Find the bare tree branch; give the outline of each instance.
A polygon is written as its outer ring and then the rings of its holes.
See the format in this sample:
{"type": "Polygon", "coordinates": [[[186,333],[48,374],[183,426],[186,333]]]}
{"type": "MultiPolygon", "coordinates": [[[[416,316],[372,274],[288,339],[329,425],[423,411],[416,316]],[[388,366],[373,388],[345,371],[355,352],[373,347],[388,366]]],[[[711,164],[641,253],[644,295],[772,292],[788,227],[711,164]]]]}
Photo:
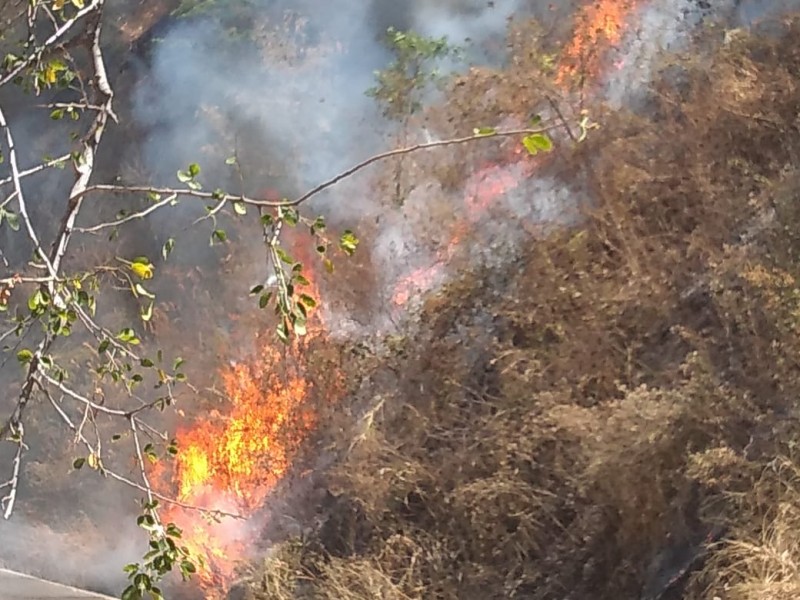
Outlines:
{"type": "Polygon", "coordinates": [[[12,474],[8,482],[0,485],[0,489],[9,488],[9,492],[0,501],[0,507],[3,511],[3,515],[4,519],[8,520],[12,514],[16,500],[19,481],[22,458],[22,452],[25,447],[24,440],[24,426],[20,421],[11,432],[12,437],[17,445],[17,450],[13,459],[12,474]]]}
{"type": "MultiPolygon", "coordinates": [[[[34,167],[18,172],[18,179],[20,180],[49,168],[62,164],[71,158],[71,154],[67,154],[47,161],[34,167]]],[[[0,179],[0,186],[6,185],[13,182],[13,177],[8,177],[4,179],[0,179]]]]}
{"type": "MultiPolygon", "coordinates": [[[[239,514],[215,509],[211,509],[182,502],[170,497],[151,490],[153,497],[170,504],[189,510],[196,511],[212,516],[228,517],[238,519],[246,518],[239,514]]],[[[78,433],[77,427],[58,403],[49,391],[42,387],[40,388],[47,398],[50,403],[65,423],[73,432],[78,433]]],[[[101,470],[103,474],[119,482],[143,492],[147,492],[147,489],[142,485],[111,470],[101,465],[101,470]]],[[[95,449],[82,433],[79,437],[81,441],[86,447],[89,452],[95,452],[95,449]]]]}

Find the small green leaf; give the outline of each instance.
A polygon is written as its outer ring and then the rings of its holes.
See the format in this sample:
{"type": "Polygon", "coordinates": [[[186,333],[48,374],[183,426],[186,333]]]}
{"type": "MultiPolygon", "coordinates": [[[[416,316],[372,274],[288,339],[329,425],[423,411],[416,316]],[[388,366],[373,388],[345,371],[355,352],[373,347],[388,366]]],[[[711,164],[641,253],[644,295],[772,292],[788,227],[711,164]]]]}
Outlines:
{"type": "Polygon", "coordinates": [[[134,286],[134,290],[136,294],[143,296],[148,298],[155,299],[156,295],[150,292],[140,284],[137,282],[134,286]]]}
{"type": "Polygon", "coordinates": [[[17,354],[17,358],[20,363],[25,364],[29,363],[32,359],[34,355],[32,351],[28,349],[22,349],[17,354]]]}
{"type": "Polygon", "coordinates": [[[305,321],[299,319],[294,322],[293,328],[296,335],[300,336],[304,336],[307,334],[307,330],[305,321]]]}
{"type": "Polygon", "coordinates": [[[153,313],[154,303],[151,301],[141,312],[140,316],[143,322],[148,322],[152,319],[153,313]]]}
{"type": "Polygon", "coordinates": [[[189,165],[188,172],[191,178],[195,178],[196,177],[200,174],[201,170],[198,164],[197,163],[193,163],[189,165]]]}
{"type": "Polygon", "coordinates": [[[73,468],[77,470],[82,468],[87,460],[84,458],[79,458],[74,460],[73,464],[73,468]]]}
{"type": "Polygon", "coordinates": [[[169,238],[164,244],[162,248],[162,256],[165,261],[173,250],[175,246],[175,241],[173,238],[169,238]]]}
{"type": "Polygon", "coordinates": [[[312,297],[306,294],[300,294],[300,300],[306,307],[311,308],[316,308],[317,304],[316,300],[312,297]]]}
{"type": "Polygon", "coordinates": [[[339,247],[349,256],[353,255],[359,243],[359,241],[352,231],[346,229],[340,238],[339,247]]]}
{"type": "Polygon", "coordinates": [[[553,147],[552,140],[547,136],[543,134],[533,134],[524,137],[522,141],[523,145],[530,155],[537,155],[540,151],[549,152],[553,147]]]}
{"type": "Polygon", "coordinates": [[[7,211],[5,215],[6,216],[6,220],[8,224],[12,231],[19,231],[20,225],[19,215],[13,212],[7,211]]]}
{"type": "Polygon", "coordinates": [[[281,261],[289,265],[293,265],[294,261],[283,248],[277,246],[275,249],[276,253],[281,261]]]}
{"type": "Polygon", "coordinates": [[[212,234],[211,242],[212,246],[215,242],[223,243],[227,241],[227,234],[225,230],[219,229],[215,229],[212,234]]]}
{"type": "Polygon", "coordinates": [[[333,262],[329,259],[326,258],[323,262],[324,267],[329,274],[332,274],[334,271],[334,267],[333,262]]]}
{"type": "Polygon", "coordinates": [[[293,226],[297,225],[299,218],[299,214],[294,208],[290,207],[280,207],[279,210],[279,218],[286,222],[288,225],[293,226]]]}
{"type": "Polygon", "coordinates": [[[225,160],[225,164],[228,165],[232,165],[236,164],[237,160],[235,156],[231,156],[225,160]]]}
{"type": "Polygon", "coordinates": [[[253,287],[250,291],[250,295],[256,295],[260,293],[264,289],[264,285],[258,285],[253,287]]]}
{"type": "Polygon", "coordinates": [[[110,344],[110,340],[106,339],[99,344],[98,349],[98,354],[101,354],[105,352],[108,348],[110,344]]]}
{"type": "Polygon", "coordinates": [[[247,211],[246,206],[243,202],[235,202],[234,201],[233,206],[235,213],[242,216],[245,215],[247,211]]]}
{"type": "Polygon", "coordinates": [[[473,129],[474,135],[479,136],[488,136],[496,134],[496,129],[492,127],[481,127],[473,129]]]}

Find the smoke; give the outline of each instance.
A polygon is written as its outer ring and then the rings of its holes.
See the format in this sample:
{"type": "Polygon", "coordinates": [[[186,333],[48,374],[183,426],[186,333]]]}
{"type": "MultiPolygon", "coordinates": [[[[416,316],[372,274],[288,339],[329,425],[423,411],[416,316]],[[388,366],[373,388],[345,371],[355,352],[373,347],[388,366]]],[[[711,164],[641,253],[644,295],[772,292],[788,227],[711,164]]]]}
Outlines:
{"type": "MultiPolygon", "coordinates": [[[[232,22],[215,13],[168,20],[129,76],[130,98],[118,98],[128,108],[139,136],[116,141],[112,163],[138,163],[153,183],[173,185],[176,171],[195,161],[203,167],[201,179],[210,188],[238,189],[252,196],[267,186],[290,198],[386,147],[393,129],[364,91],[374,83],[374,73],[392,59],[382,40],[386,28],[411,29],[430,36],[443,36],[467,48],[465,63],[445,65],[452,70],[497,59],[483,49],[487,41],[503,36],[511,15],[548,13],[548,0],[408,0],[328,0],[255,0],[249,21],[232,22]],[[224,160],[235,153],[242,177],[224,160]]],[[[52,514],[83,513],[81,520],[63,518],[72,529],[41,525],[48,516],[19,514],[9,523],[0,523],[0,560],[10,567],[107,592],[116,593],[124,582],[120,567],[140,556],[144,538],[135,527],[130,490],[105,481],[85,484],[92,477],[79,474],[84,490],[78,497],[52,498],[34,505],[58,507],[52,514]]],[[[464,190],[448,191],[434,181],[418,181],[402,209],[387,214],[385,193],[372,187],[371,170],[361,177],[320,196],[310,207],[334,223],[355,224],[379,219],[374,246],[360,250],[371,255],[383,296],[388,300],[398,279],[437,260],[437,251],[422,240],[431,199],[452,202],[453,212],[469,220],[463,208],[464,190]]],[[[798,0],[718,2],[711,11],[699,8],[696,0],[655,0],[641,3],[635,29],[629,32],[606,82],[607,99],[616,106],[628,105],[652,77],[656,58],[663,49],[681,49],[704,19],[723,15],[746,27],[764,18],[770,10],[797,8],[798,0]]],[[[584,201],[579,191],[554,180],[534,177],[511,164],[504,174],[522,183],[504,194],[505,213],[469,223],[479,227],[479,243],[467,250],[466,261],[509,261],[528,234],[519,223],[555,226],[570,222],[579,203],[584,201]]],[[[195,203],[185,202],[149,221],[147,243],[163,240],[205,211],[195,203]]],[[[190,233],[175,255],[185,264],[211,267],[217,250],[209,248],[207,233],[190,233]]],[[[24,137],[49,142],[55,132],[25,121],[24,137]]],[[[258,257],[261,239],[256,235],[239,241],[258,257]]],[[[253,260],[252,277],[263,276],[263,263],[253,260]]],[[[430,285],[443,283],[448,273],[439,271],[430,285]]],[[[391,325],[377,316],[373,325],[380,330],[391,325]]],[[[9,464],[5,448],[0,448],[1,465],[9,464]]],[[[68,471],[70,459],[58,458],[68,471]]],[[[76,477],[62,487],[79,485],[76,477]]],[[[187,322],[186,329],[206,324],[187,322]]]]}
{"type": "Polygon", "coordinates": [[[115,596],[125,587],[126,578],[121,568],[126,564],[140,560],[147,541],[131,519],[116,522],[113,527],[110,519],[85,517],[80,524],[70,523],[68,530],[61,530],[37,521],[30,521],[16,514],[13,519],[0,527],[3,545],[0,566],[42,578],[57,581],[99,593],[115,596]]]}

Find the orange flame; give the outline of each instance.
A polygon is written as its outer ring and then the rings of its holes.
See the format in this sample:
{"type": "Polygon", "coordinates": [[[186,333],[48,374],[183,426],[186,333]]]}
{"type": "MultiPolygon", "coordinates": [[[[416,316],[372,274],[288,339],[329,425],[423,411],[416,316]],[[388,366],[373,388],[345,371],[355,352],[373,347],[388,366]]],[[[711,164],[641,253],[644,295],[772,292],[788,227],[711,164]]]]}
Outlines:
{"type": "Polygon", "coordinates": [[[618,45],[622,39],[627,19],[639,0],[593,0],[579,10],[575,20],[576,28],[573,37],[564,50],[562,58],[562,64],[558,71],[557,83],[564,86],[573,76],[582,75],[591,78],[599,75],[604,49],[618,45]]]}
{"type": "MultiPolygon", "coordinates": [[[[439,252],[434,264],[417,269],[399,281],[395,286],[392,298],[393,303],[398,306],[406,305],[414,295],[431,289],[442,276],[445,264],[451,261],[474,226],[497,201],[519,184],[520,176],[512,171],[514,164],[510,165],[491,164],[479,170],[469,178],[465,186],[465,195],[464,202],[467,215],[452,226],[448,242],[439,252]]],[[[527,168],[523,168],[523,176],[531,172],[534,161],[527,160],[527,168]]]]}
{"type": "MultiPolygon", "coordinates": [[[[251,517],[263,506],[266,499],[289,470],[294,456],[317,422],[308,400],[312,385],[304,378],[302,370],[305,341],[296,341],[290,347],[278,349],[268,342],[245,364],[236,364],[224,370],[221,376],[224,395],[231,407],[225,416],[214,410],[193,425],[178,430],[176,435],[179,450],[171,477],[179,501],[189,505],[251,517]]],[[[192,554],[203,561],[197,576],[208,597],[220,597],[234,576],[238,561],[244,556],[255,532],[251,522],[227,519],[217,522],[199,516],[196,512],[172,506],[167,508],[163,516],[165,520],[174,522],[183,529],[183,542],[192,554]]],[[[322,332],[323,326],[317,314],[310,310],[308,329],[311,336],[322,332]]],[[[310,283],[310,295],[319,299],[319,292],[306,263],[304,274],[310,283]]]]}
{"type": "MultiPolygon", "coordinates": [[[[442,275],[444,263],[450,262],[474,224],[485,218],[485,212],[533,171],[536,161],[524,156],[515,162],[523,165],[522,173],[514,173],[511,168],[515,161],[504,164],[493,164],[479,170],[466,184],[464,202],[466,217],[455,223],[452,228],[449,241],[439,253],[432,265],[419,268],[396,284],[392,298],[395,304],[401,306],[407,304],[414,294],[429,290],[442,275]]],[[[563,87],[568,87],[570,79],[579,74],[594,78],[599,76],[604,50],[621,42],[627,22],[639,0],[593,0],[579,9],[575,19],[575,30],[571,40],[564,50],[556,81],[563,87]]]]}
{"type": "MultiPolygon", "coordinates": [[[[315,416],[308,403],[311,386],[296,367],[283,377],[277,376],[279,366],[286,364],[285,356],[267,345],[249,364],[235,365],[222,374],[226,398],[230,400],[231,407],[228,415],[211,414],[191,428],[180,430],[177,435],[180,448],[173,479],[179,499],[184,503],[253,516],[287,472],[298,449],[315,425],[315,416]]],[[[537,162],[524,155],[504,164],[493,164],[479,170],[466,184],[464,200],[465,216],[453,225],[448,241],[441,249],[432,265],[418,269],[397,283],[391,300],[398,305],[405,305],[414,294],[428,290],[444,276],[444,268],[478,222],[486,218],[487,211],[535,169],[537,162]]],[[[164,517],[183,527],[186,546],[205,563],[200,579],[209,596],[220,596],[234,576],[237,559],[244,556],[252,534],[246,521],[214,523],[198,518],[197,513],[171,508],[164,517]]],[[[565,86],[576,73],[596,77],[599,73],[602,49],[620,42],[628,16],[638,0],[596,0],[579,10],[574,37],[564,51],[562,66],[558,69],[557,82],[565,86]]],[[[294,364],[302,364],[302,344],[295,344],[287,351],[294,364]]],[[[317,315],[317,323],[309,332],[320,333],[325,330],[317,315]]],[[[269,191],[266,199],[279,199],[277,192],[269,191]]]]}

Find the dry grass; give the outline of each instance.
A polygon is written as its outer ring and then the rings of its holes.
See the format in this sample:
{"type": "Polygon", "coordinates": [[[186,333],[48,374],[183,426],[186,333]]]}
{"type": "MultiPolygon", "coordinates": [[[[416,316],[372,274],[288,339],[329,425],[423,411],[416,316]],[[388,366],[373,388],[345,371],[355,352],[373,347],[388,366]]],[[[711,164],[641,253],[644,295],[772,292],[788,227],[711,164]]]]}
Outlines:
{"type": "MultiPolygon", "coordinates": [[[[419,332],[409,335],[387,359],[350,360],[349,373],[362,383],[359,399],[380,407],[353,429],[331,434],[341,457],[324,482],[335,499],[320,517],[324,522],[296,559],[303,567],[294,598],[376,598],[591,600],[680,597],[702,599],[789,598],[797,595],[797,466],[775,457],[787,454],[798,429],[792,418],[800,388],[797,366],[800,321],[798,177],[793,166],[800,152],[797,133],[800,22],[793,22],[783,39],[742,38],[702,55],[665,58],[690,84],[680,90],[667,75],[657,82],[642,114],[606,114],[602,133],[543,168],[546,174],[569,181],[584,180],[595,203],[582,224],[533,242],[514,265],[470,272],[426,303],[419,332]],[[669,583],[685,568],[697,568],[705,534],[717,524],[728,533],[686,590],[669,583]]],[[[533,51],[519,40],[507,72],[470,74],[457,89],[454,104],[466,123],[531,105],[543,88],[524,82],[533,51]],[[506,91],[517,96],[512,106],[498,104],[506,91]],[[495,92],[488,97],[470,93],[487,85],[495,92]]],[[[253,587],[258,598],[284,598],[266,586],[253,587]]],[[[285,566],[266,569],[287,579],[285,566]]]]}

